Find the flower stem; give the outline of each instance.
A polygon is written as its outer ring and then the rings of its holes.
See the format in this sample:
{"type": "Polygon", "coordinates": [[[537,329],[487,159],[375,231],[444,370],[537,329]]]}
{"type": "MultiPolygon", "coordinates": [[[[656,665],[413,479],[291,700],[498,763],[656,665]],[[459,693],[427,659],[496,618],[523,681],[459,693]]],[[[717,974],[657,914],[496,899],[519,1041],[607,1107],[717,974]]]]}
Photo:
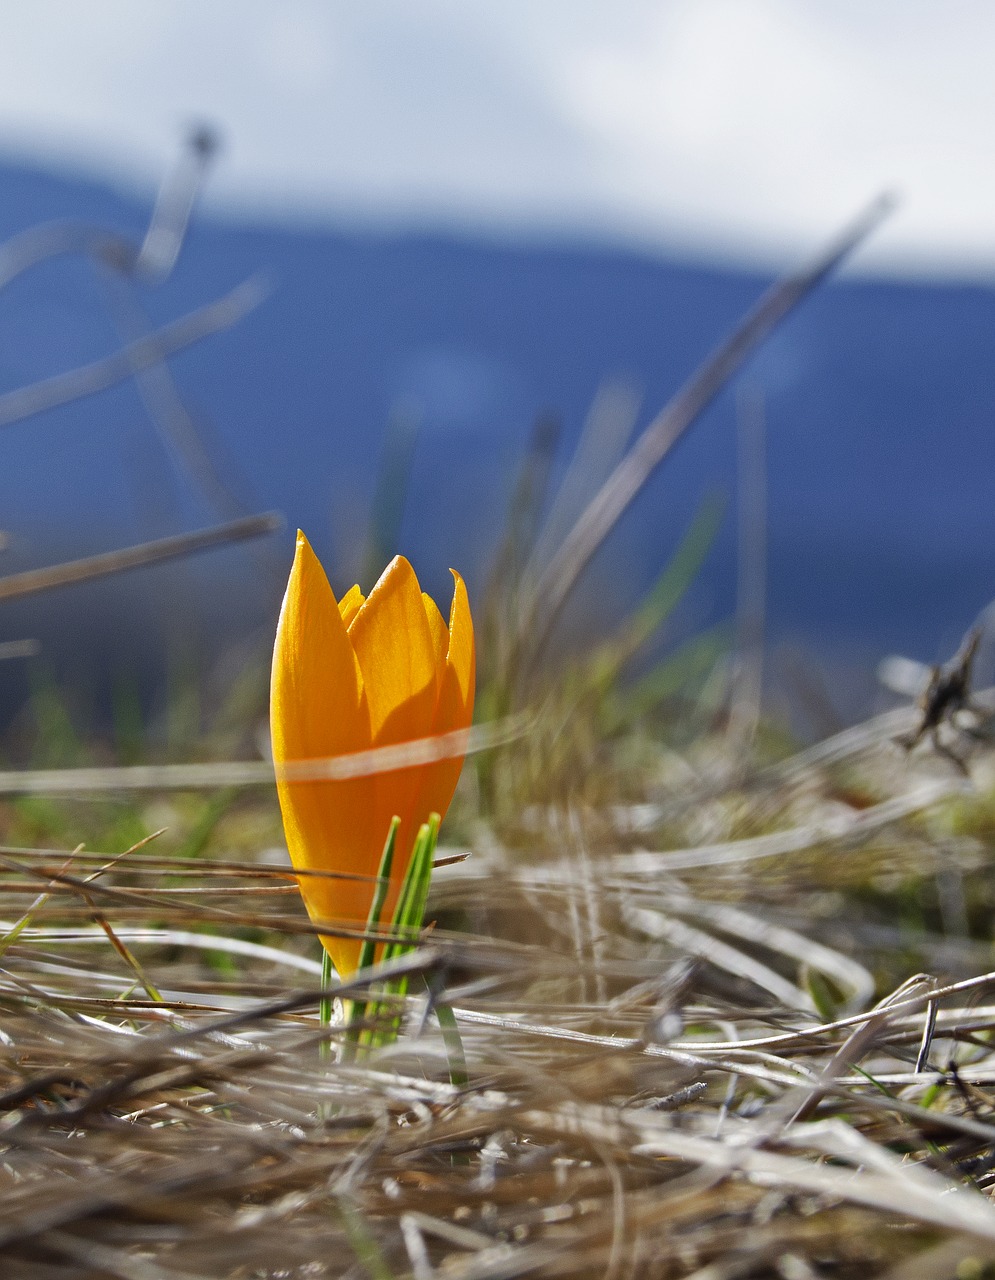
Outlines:
{"type": "MultiPolygon", "coordinates": [[[[319,1004],[319,1022],[323,1031],[330,1027],[332,1021],[333,1007],[333,1000],[329,992],[333,977],[333,970],[331,958],[328,952],[322,946],[322,961],[321,984],[322,994],[319,1004]]],[[[330,1057],[331,1047],[327,1034],[321,1038],[319,1049],[320,1060],[325,1061],[330,1057]]]]}

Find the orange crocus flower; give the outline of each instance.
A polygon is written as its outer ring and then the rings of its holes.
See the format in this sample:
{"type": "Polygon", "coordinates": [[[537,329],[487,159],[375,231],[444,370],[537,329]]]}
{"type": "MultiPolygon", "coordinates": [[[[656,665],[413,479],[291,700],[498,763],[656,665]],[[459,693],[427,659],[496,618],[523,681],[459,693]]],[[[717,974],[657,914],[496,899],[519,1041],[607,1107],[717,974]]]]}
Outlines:
{"type": "MultiPolygon", "coordinates": [[[[397,555],[365,599],[357,585],[337,602],[320,563],[302,532],[298,532],[296,553],[276,634],[271,683],[271,735],[284,828],[291,859],[296,869],[339,873],[342,877],[303,877],[299,885],[311,920],[361,930],[366,926],[383,847],[394,814],[401,819],[383,921],[390,920],[418,829],[432,812],[445,816],[462,767],[462,756],[341,780],[291,780],[281,776],[281,765],[344,755],[469,728],[472,719],[475,670],[473,627],[465,585],[457,572],[448,628],[434,601],[423,593],[408,561],[397,555]]],[[[361,940],[328,935],[321,939],[342,978],[358,968],[361,940]]]]}

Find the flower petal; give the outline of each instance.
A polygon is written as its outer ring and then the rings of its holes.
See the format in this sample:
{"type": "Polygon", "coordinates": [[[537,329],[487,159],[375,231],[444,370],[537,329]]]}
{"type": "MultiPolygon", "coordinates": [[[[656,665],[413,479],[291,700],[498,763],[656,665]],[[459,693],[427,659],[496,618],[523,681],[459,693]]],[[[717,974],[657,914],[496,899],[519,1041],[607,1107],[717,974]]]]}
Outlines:
{"type": "Polygon", "coordinates": [[[438,674],[436,652],[417,577],[407,560],[397,555],[389,565],[358,612],[349,628],[349,637],[361,670],[368,699],[373,745],[403,742],[425,736],[430,730],[437,697],[438,674]]]}
{"type": "MultiPolygon", "coordinates": [[[[472,619],[465,585],[459,574],[453,571],[455,586],[450,615],[448,655],[442,673],[439,697],[431,731],[439,735],[470,727],[473,716],[475,681],[475,646],[472,619]]],[[[443,818],[448,809],[462,769],[463,757],[459,756],[438,762],[423,772],[421,790],[414,805],[422,816],[436,811],[443,818]]]]}
{"type": "Polygon", "coordinates": [[[359,609],[366,600],[357,583],[342,598],[338,603],[339,613],[347,630],[357,613],[359,609]]]}
{"type": "Polygon", "coordinates": [[[450,570],[455,582],[453,599],[450,612],[449,631],[449,644],[447,652],[447,672],[451,672],[458,686],[463,718],[468,725],[472,718],[475,684],[475,644],[472,618],[465,584],[460,574],[454,570],[450,570]]]}
{"type": "MultiPolygon", "coordinates": [[[[359,667],[336,601],[323,569],[303,534],[299,532],[295,559],[278,625],[272,670],[271,730],[280,801],[289,852],[296,869],[340,872],[347,876],[375,876],[380,855],[373,830],[375,781],[371,777],[345,781],[281,781],[279,767],[284,762],[323,758],[369,748],[371,741],[368,710],[359,667]]],[[[364,927],[373,893],[372,880],[304,877],[300,881],[302,896],[312,919],[330,922],[340,920],[355,929],[364,927]]],[[[328,936],[322,939],[340,973],[352,973],[358,964],[360,942],[328,936]]]]}
{"type": "Polygon", "coordinates": [[[362,749],[371,745],[368,716],[362,714],[363,692],[361,672],[327,577],[304,534],[299,532],[295,558],[279,620],[273,659],[271,715],[274,758],[281,760],[317,758],[362,749]]]}
{"type": "Polygon", "coordinates": [[[434,649],[434,663],[437,676],[441,673],[444,667],[449,644],[449,634],[447,626],[434,600],[427,593],[422,593],[422,600],[425,610],[434,649]]]}

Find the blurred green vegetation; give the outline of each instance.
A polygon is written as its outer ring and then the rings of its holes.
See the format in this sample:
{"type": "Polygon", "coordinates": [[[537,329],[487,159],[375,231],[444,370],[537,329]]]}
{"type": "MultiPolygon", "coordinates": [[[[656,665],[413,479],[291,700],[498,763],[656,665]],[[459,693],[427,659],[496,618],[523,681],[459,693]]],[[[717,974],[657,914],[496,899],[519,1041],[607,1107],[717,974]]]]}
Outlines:
{"type": "MultiPolygon", "coordinates": [[[[258,738],[267,725],[269,668],[266,656],[240,667],[222,697],[207,694],[205,674],[190,660],[173,665],[163,713],[148,715],[133,681],[123,677],[115,691],[110,728],[95,733],[91,709],[75,704],[73,691],[60,686],[43,667],[36,673],[32,693],[2,747],[7,761],[21,768],[45,769],[166,763],[176,761],[221,761],[258,755],[258,738]]],[[[283,845],[277,798],[266,789],[221,788],[215,791],[126,792],[79,796],[31,795],[0,798],[0,841],[10,846],[69,849],[82,845],[91,850],[120,852],[162,830],[157,847],[171,856],[186,859],[223,853],[229,857],[255,856],[261,848],[283,845]]]]}

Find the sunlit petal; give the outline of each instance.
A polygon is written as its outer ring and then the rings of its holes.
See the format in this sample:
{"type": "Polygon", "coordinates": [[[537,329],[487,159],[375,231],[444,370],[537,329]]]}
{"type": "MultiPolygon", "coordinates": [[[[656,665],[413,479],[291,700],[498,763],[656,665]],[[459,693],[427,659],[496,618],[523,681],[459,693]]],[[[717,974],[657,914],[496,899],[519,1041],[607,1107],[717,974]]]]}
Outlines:
{"type": "MultiPolygon", "coordinates": [[[[375,876],[376,863],[359,854],[370,844],[374,789],[373,780],[288,782],[279,779],[279,766],[285,762],[318,759],[366,749],[371,745],[369,721],[358,663],[323,568],[301,532],[277,631],[272,673],[271,726],[274,762],[278,772],[278,790],[288,847],[294,867],[375,876]]],[[[370,891],[362,882],[302,879],[302,895],[313,919],[365,919],[370,891]]],[[[325,942],[337,966],[358,963],[359,945],[329,938],[325,942]]]]}
{"type": "Polygon", "coordinates": [[[452,672],[459,687],[460,697],[464,711],[469,707],[469,718],[472,718],[475,681],[475,648],[473,626],[465,583],[457,571],[451,570],[455,582],[453,599],[450,612],[449,633],[449,643],[447,653],[447,669],[452,672]]]}
{"type": "Polygon", "coordinates": [[[449,645],[449,631],[440,611],[434,600],[425,593],[422,593],[422,599],[431,636],[434,650],[434,666],[438,678],[444,667],[449,645]]]}
{"type": "Polygon", "coordinates": [[[365,600],[364,596],[357,584],[350,588],[338,603],[339,612],[345,626],[348,629],[365,600]]]}
{"type": "Polygon", "coordinates": [[[368,697],[372,738],[375,745],[407,741],[423,736],[431,720],[436,700],[437,680],[436,651],[416,575],[407,560],[397,555],[389,565],[357,613],[349,629],[349,638],[359,663],[368,697]]]}
{"type": "Polygon", "coordinates": [[[371,740],[368,718],[362,714],[362,677],[355,654],[326,575],[303,533],[298,533],[296,554],[279,620],[273,658],[271,715],[274,757],[282,760],[316,758],[365,748],[371,740]]]}
{"type": "MultiPolygon", "coordinates": [[[[465,585],[460,575],[453,571],[455,581],[454,596],[450,612],[449,643],[449,656],[442,670],[439,698],[432,724],[432,733],[441,735],[457,730],[469,728],[473,717],[475,658],[472,621],[465,585]]],[[[415,802],[416,812],[423,813],[438,812],[442,817],[448,809],[462,769],[462,756],[438,762],[421,773],[419,794],[415,802]]]]}

